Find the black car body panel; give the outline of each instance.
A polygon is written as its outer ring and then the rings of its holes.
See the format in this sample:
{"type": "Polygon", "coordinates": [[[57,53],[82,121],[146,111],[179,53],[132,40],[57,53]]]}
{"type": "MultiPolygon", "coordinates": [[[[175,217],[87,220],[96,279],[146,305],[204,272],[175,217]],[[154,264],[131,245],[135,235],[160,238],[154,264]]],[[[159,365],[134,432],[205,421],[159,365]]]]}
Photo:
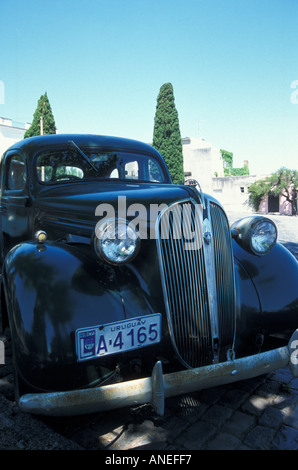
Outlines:
{"type": "Polygon", "coordinates": [[[289,339],[297,323],[297,261],[294,257],[285,247],[278,243],[266,257],[257,257],[250,254],[241,248],[234,241],[234,253],[235,259],[239,260],[243,268],[250,278],[252,283],[255,287],[259,301],[259,307],[261,314],[261,328],[264,334],[267,339],[268,347],[272,346],[269,341],[275,338],[281,341],[289,339]]]}

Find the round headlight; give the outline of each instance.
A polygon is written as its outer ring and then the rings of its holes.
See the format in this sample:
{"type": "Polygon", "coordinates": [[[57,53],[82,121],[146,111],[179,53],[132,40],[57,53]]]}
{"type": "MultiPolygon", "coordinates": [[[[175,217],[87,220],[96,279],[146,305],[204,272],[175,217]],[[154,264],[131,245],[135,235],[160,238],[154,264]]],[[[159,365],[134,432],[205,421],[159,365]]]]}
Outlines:
{"type": "Polygon", "coordinates": [[[94,246],[95,250],[100,257],[106,261],[112,264],[118,265],[130,262],[136,255],[139,249],[140,243],[140,237],[132,223],[130,226],[128,221],[123,219],[116,219],[112,218],[98,223],[95,229],[94,246]]]}
{"type": "Polygon", "coordinates": [[[269,220],[262,220],[258,222],[254,228],[251,238],[251,243],[253,251],[257,254],[265,254],[269,252],[275,244],[277,239],[277,230],[275,225],[269,220]]]}
{"type": "Polygon", "coordinates": [[[277,230],[276,226],[272,220],[262,216],[253,216],[241,219],[235,222],[232,226],[232,236],[242,248],[255,255],[265,255],[273,248],[277,240],[277,230]]]}

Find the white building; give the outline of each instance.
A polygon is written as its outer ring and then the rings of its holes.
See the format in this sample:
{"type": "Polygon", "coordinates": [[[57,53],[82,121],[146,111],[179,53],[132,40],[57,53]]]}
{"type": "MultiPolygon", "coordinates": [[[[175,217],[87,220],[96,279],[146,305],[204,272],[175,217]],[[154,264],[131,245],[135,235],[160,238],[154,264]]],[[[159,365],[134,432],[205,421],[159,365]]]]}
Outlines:
{"type": "Polygon", "coordinates": [[[215,176],[224,176],[223,163],[222,156],[220,150],[209,143],[203,138],[193,138],[187,137],[182,139],[184,167],[185,179],[190,178],[196,179],[201,185],[203,192],[211,194],[213,189],[212,182],[212,178],[215,176]]]}
{"type": "Polygon", "coordinates": [[[253,212],[247,203],[248,197],[248,189],[250,185],[258,179],[256,176],[244,175],[246,176],[234,176],[224,177],[224,163],[220,150],[202,138],[192,138],[188,137],[182,139],[185,179],[192,178],[198,181],[201,187],[203,192],[212,196],[218,200],[224,207],[228,211],[253,212]]]}
{"type": "Polygon", "coordinates": [[[12,145],[17,142],[23,139],[25,131],[29,128],[31,124],[27,123],[26,124],[14,123],[11,119],[0,117],[0,156],[12,145]]]}
{"type": "Polygon", "coordinates": [[[248,190],[249,186],[257,180],[261,178],[254,175],[244,175],[242,176],[232,176],[224,177],[212,178],[212,191],[211,195],[215,198],[222,204],[226,211],[241,212],[247,212],[252,213],[252,208],[248,204],[248,197],[249,195],[248,190]]]}

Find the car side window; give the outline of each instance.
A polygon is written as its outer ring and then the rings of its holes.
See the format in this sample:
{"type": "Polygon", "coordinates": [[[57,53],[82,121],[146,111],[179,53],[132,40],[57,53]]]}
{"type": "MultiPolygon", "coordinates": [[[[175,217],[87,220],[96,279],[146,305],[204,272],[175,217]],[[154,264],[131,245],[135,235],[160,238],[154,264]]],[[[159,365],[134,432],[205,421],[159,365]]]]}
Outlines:
{"type": "Polygon", "coordinates": [[[6,165],[6,172],[5,189],[13,191],[21,191],[25,189],[27,177],[25,163],[23,158],[19,155],[14,155],[7,158],[6,165]]]}
{"type": "Polygon", "coordinates": [[[124,167],[125,172],[124,173],[124,177],[130,179],[139,179],[139,166],[137,161],[129,161],[131,162],[127,162],[124,167]]]}

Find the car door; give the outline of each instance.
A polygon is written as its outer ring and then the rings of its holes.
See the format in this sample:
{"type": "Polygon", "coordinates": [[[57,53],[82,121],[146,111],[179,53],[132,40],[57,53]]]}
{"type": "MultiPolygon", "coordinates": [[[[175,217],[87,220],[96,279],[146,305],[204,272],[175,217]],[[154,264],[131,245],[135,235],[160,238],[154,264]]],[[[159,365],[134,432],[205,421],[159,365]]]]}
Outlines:
{"type": "Polygon", "coordinates": [[[9,250],[18,243],[31,238],[30,223],[30,208],[28,190],[28,181],[26,164],[25,160],[21,154],[17,152],[10,152],[6,154],[1,166],[1,206],[0,210],[1,220],[1,262],[9,250]]]}

